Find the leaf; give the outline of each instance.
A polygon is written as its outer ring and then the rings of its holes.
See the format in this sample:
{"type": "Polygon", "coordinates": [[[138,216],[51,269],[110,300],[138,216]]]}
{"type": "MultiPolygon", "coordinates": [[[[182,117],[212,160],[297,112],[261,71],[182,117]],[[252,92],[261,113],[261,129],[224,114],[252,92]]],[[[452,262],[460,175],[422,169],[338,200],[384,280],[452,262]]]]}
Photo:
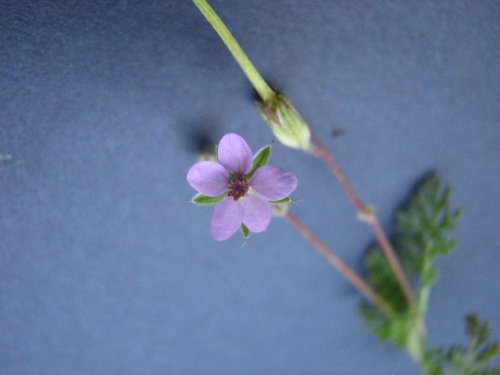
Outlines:
{"type": "Polygon", "coordinates": [[[195,204],[202,205],[212,205],[217,203],[221,200],[227,196],[227,193],[224,193],[216,197],[212,197],[204,195],[200,193],[198,193],[192,198],[191,202],[195,204]]]}
{"type": "Polygon", "coordinates": [[[414,318],[410,312],[397,315],[389,320],[370,305],[366,303],[361,303],[359,311],[365,321],[366,327],[376,336],[381,340],[392,342],[397,348],[403,348],[407,345],[408,337],[414,318]]]}
{"type": "Polygon", "coordinates": [[[271,145],[268,145],[264,147],[257,151],[253,157],[253,165],[251,171],[245,176],[248,178],[252,177],[256,170],[261,167],[267,164],[269,161],[271,154],[272,149],[271,145]]]}
{"type": "Polygon", "coordinates": [[[392,306],[395,311],[402,312],[406,311],[407,306],[400,287],[391,267],[388,265],[387,261],[379,247],[375,247],[365,256],[364,265],[368,271],[367,276],[368,281],[373,288],[392,306]]]}
{"type": "MultiPolygon", "coordinates": [[[[396,234],[392,240],[396,254],[401,263],[405,273],[415,287],[417,305],[413,308],[409,306],[401,291],[400,287],[389,264],[378,247],[371,249],[364,258],[364,263],[367,281],[384,300],[391,305],[392,309],[396,312],[396,316],[388,319],[372,306],[363,304],[360,310],[362,316],[368,328],[380,339],[391,342],[399,348],[406,348],[414,357],[421,358],[425,356],[425,348],[421,347],[421,325],[424,320],[431,288],[437,278],[437,270],[434,263],[437,256],[447,254],[456,246],[456,242],[450,237],[451,230],[455,228],[461,212],[450,208],[451,188],[443,187],[436,175],[430,175],[423,179],[411,196],[407,204],[396,215],[396,234]]],[[[438,369],[432,372],[439,373],[438,369]]]]}
{"type": "Polygon", "coordinates": [[[488,363],[493,360],[495,356],[500,356],[500,344],[496,343],[492,344],[490,344],[486,346],[485,347],[480,353],[478,353],[477,359],[478,363],[488,363]]]}
{"type": "MultiPolygon", "coordinates": [[[[437,271],[434,265],[434,261],[437,256],[446,254],[456,247],[457,243],[450,237],[449,232],[456,227],[460,214],[460,210],[450,208],[451,188],[442,186],[436,175],[429,175],[422,182],[408,204],[406,209],[397,215],[397,228],[399,235],[396,242],[399,254],[409,260],[411,257],[411,264],[408,268],[413,275],[420,279],[418,294],[427,298],[431,287],[437,279],[437,271]]],[[[420,307],[425,313],[427,300],[419,299],[420,307]]]]}
{"type": "Polygon", "coordinates": [[[246,226],[242,223],[240,227],[240,229],[245,239],[249,238],[250,234],[250,232],[247,226],[246,226]]]}
{"type": "Polygon", "coordinates": [[[488,322],[482,323],[474,314],[470,314],[465,317],[466,327],[466,331],[470,341],[468,347],[458,346],[453,346],[446,350],[443,348],[437,348],[429,350],[427,360],[429,365],[440,369],[439,374],[453,375],[457,374],[486,375],[500,374],[500,369],[492,367],[495,358],[500,356],[500,345],[496,342],[490,342],[490,326],[488,322]]]}
{"type": "Polygon", "coordinates": [[[293,199],[289,197],[287,197],[280,200],[272,201],[269,202],[272,204],[276,204],[289,203],[293,202],[293,199]]]}
{"type": "Polygon", "coordinates": [[[465,318],[466,328],[466,333],[471,339],[478,334],[480,327],[480,323],[476,315],[472,314],[468,314],[465,318]]]}

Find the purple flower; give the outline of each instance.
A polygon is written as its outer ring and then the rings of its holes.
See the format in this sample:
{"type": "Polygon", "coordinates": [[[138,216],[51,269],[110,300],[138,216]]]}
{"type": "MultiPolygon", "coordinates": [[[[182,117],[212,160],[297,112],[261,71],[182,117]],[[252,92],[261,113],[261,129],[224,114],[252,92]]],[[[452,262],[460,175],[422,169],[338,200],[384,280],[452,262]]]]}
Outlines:
{"type": "Polygon", "coordinates": [[[255,234],[264,231],[269,225],[272,213],[270,201],[282,200],[295,190],[297,186],[297,179],[295,175],[285,170],[276,167],[259,164],[267,162],[268,154],[264,161],[259,162],[257,155],[253,160],[251,149],[243,138],[230,132],[222,138],[218,146],[218,162],[203,161],[192,166],[187,175],[187,181],[198,192],[209,197],[217,197],[212,200],[218,201],[214,208],[210,228],[212,236],[219,241],[228,239],[243,225],[255,234]]]}

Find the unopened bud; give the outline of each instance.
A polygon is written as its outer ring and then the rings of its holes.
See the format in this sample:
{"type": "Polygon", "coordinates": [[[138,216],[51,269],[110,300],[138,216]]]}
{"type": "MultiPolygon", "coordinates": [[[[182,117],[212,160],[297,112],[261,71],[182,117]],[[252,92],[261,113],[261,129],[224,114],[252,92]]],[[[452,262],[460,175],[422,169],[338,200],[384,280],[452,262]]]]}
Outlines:
{"type": "Polygon", "coordinates": [[[278,140],[286,146],[297,149],[301,149],[307,151],[311,151],[312,147],[310,139],[311,135],[308,125],[289,100],[281,94],[276,93],[272,98],[266,101],[258,103],[258,107],[262,117],[267,123],[278,140]]]}

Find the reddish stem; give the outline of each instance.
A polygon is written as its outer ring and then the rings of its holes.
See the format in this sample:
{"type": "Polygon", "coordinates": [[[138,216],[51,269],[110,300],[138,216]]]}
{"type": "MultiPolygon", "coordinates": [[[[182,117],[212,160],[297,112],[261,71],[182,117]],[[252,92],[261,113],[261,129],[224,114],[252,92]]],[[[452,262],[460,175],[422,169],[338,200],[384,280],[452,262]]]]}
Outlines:
{"type": "Polygon", "coordinates": [[[287,211],[285,217],[317,250],[320,254],[324,256],[329,263],[335,268],[355,287],[370,301],[380,309],[386,316],[390,317],[394,315],[394,313],[391,308],[371,287],[368,283],[367,283],[344,262],[306,226],[295,216],[291,213],[287,211]]]}
{"type": "Polygon", "coordinates": [[[318,137],[313,133],[313,140],[316,145],[312,153],[325,161],[339,182],[351,202],[355,208],[359,219],[365,222],[370,227],[376,238],[397,279],[403,293],[409,304],[413,306],[415,302],[412,291],[408,281],[392,247],[377,218],[372,210],[364,204],[354,191],[336,162],[318,137]]]}

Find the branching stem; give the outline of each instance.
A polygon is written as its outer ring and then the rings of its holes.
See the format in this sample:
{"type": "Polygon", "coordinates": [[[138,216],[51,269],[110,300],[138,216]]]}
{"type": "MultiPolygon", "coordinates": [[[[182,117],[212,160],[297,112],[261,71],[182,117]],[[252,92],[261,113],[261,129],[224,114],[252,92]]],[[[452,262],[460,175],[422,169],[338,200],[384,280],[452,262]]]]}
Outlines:
{"type": "Polygon", "coordinates": [[[313,154],[325,161],[339,182],[352,204],[356,210],[359,219],[364,222],[370,227],[378,242],[396,277],[406,299],[411,306],[415,305],[414,297],[408,281],[392,247],[375,214],[357,195],[343,173],[331,154],[326,148],[318,137],[313,132],[313,140],[315,144],[313,154]]]}

